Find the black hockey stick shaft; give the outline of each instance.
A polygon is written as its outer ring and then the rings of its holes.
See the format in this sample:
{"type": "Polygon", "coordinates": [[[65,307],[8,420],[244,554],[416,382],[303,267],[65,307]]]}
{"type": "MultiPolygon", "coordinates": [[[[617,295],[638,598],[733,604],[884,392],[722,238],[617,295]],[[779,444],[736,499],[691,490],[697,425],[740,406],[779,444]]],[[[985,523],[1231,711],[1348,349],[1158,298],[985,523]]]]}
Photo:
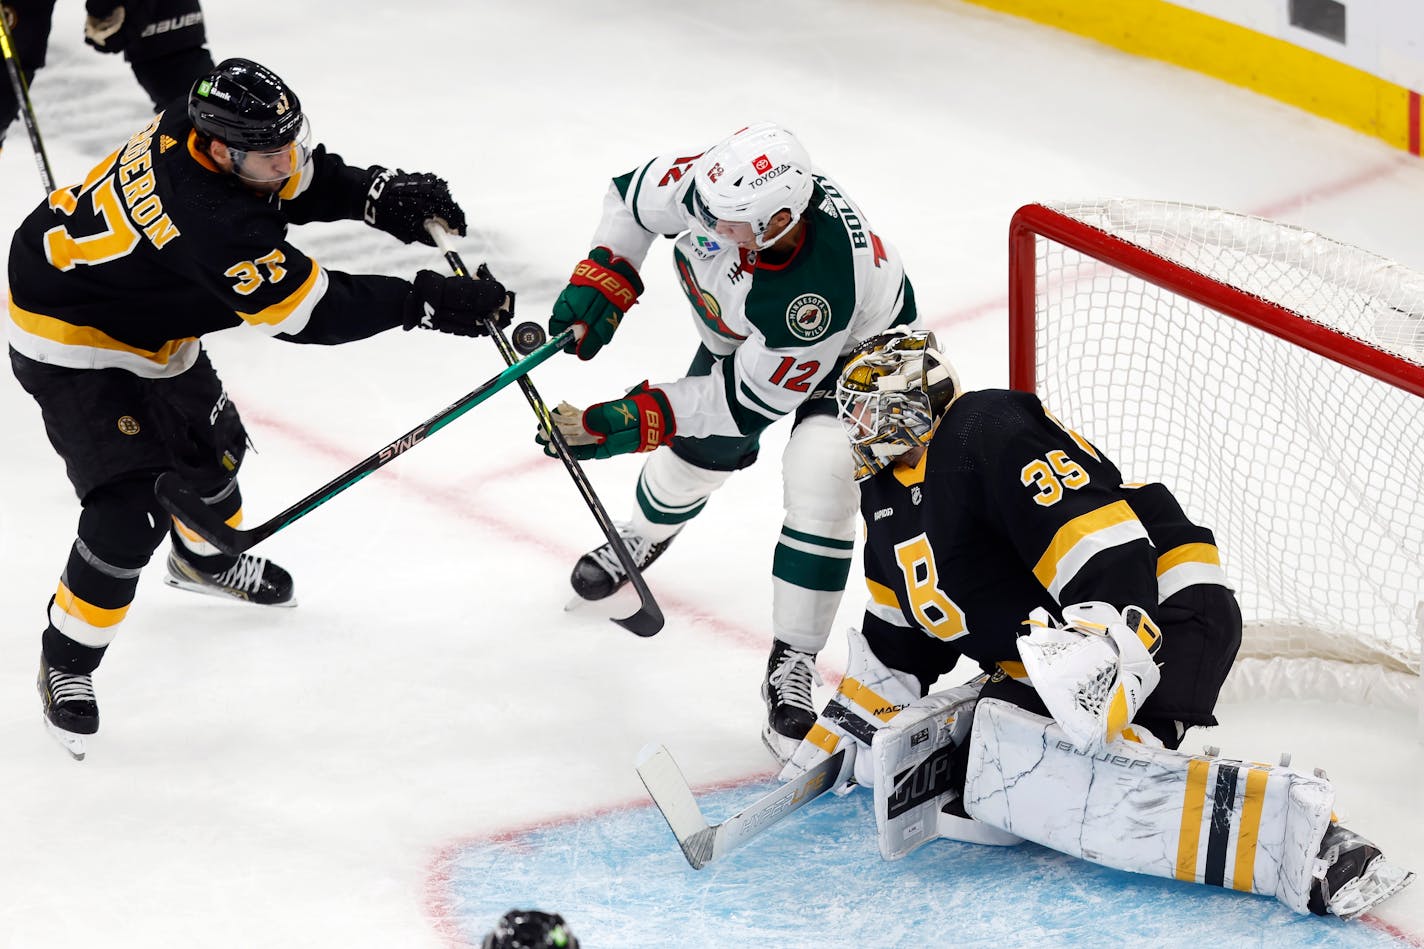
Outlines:
{"type": "Polygon", "coordinates": [[[24,75],[4,15],[0,11],[0,49],[3,53],[10,82],[13,88],[41,177],[42,184],[47,194],[56,190],[54,179],[38,128],[24,75]]]}
{"type": "MultiPolygon", "coordinates": [[[[529,378],[519,379],[519,384],[543,431],[583,497],[586,504],[622,565],[640,599],[639,610],[625,618],[614,618],[613,622],[642,637],[654,636],[664,626],[664,616],[611,518],[553,420],[546,404],[529,378]]],[[[451,243],[448,230],[434,222],[427,222],[427,229],[444,255],[449,266],[458,277],[471,275],[451,243]]],[[[510,363],[517,357],[512,345],[491,319],[485,324],[506,362],[510,363]]]]}
{"type": "Polygon", "coordinates": [[[401,455],[548,359],[575,338],[571,329],[548,341],[523,359],[515,362],[490,380],[262,524],[249,530],[238,530],[227,524],[207,506],[197,491],[176,472],[166,472],[157,479],[155,490],[160,504],[171,514],[228,555],[239,554],[285,528],[401,455]]]}

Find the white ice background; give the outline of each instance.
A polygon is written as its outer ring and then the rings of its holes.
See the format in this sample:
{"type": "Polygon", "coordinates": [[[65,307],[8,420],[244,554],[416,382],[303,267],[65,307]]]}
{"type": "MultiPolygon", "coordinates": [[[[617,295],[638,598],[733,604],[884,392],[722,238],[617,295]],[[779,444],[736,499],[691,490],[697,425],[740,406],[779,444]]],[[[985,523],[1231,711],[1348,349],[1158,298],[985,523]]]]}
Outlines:
{"type": "MultiPolygon", "coordinates": [[[[786,425],[769,430],[759,465],[734,477],[648,576],[669,620],[660,636],[642,641],[592,614],[564,612],[569,566],[601,536],[561,465],[539,455],[530,410],[512,388],[261,547],[296,576],[300,607],[263,611],[169,590],[160,583],[161,551],[95,681],[104,722],[85,762],[70,761],[44,733],[33,682],[45,609],[72,539],[79,508],[29,397],[0,372],[0,946],[436,946],[458,940],[436,866],[459,843],[645,800],[630,762],[646,741],[667,742],[695,784],[727,783],[769,773],[757,689],[769,642],[770,557],[780,525],[779,457],[786,425]]],[[[1424,269],[1420,161],[1330,123],[1237,88],[974,7],[880,0],[794,0],[680,5],[636,0],[373,3],[208,3],[210,49],[271,65],[298,91],[318,139],[354,164],[382,163],[447,176],[473,227],[460,249],[518,290],[520,317],[541,320],[589,240],[608,178],[666,149],[699,148],[746,123],[769,118],[790,126],[903,253],[921,309],[973,386],[1006,385],[1006,229],[1012,210],[1030,201],[1124,195],[1213,204],[1301,224],[1424,269]]],[[[209,349],[257,444],[242,473],[249,524],[260,522],[501,370],[490,342],[399,331],[334,349],[286,345],[240,329],[209,337],[209,349]]],[[[1340,814],[1404,865],[1424,871],[1424,834],[1417,819],[1424,756],[1411,718],[1339,704],[1250,704],[1220,708],[1224,726],[1188,739],[1237,757],[1325,768],[1338,783],[1340,814]]],[[[48,60],[32,94],[57,179],[70,183],[144,122],[147,102],[120,58],[95,55],[80,42],[83,4],[60,0],[48,60]]],[[[546,399],[584,404],[681,374],[696,345],[664,242],[645,266],[646,294],[609,348],[592,364],[559,357],[534,375],[546,399]]],[[[351,222],[294,229],[294,240],[332,269],[403,274],[443,262],[351,222]]],[[[42,196],[22,127],[14,125],[0,161],[0,220],[8,233],[42,196]]],[[[637,458],[585,466],[613,515],[628,512],[637,458]]],[[[1378,918],[1414,944],[1424,943],[1424,884],[1382,908],[1378,918]]],[[[832,675],[844,667],[843,629],[862,608],[857,574],[821,666],[832,675]]],[[[857,904],[847,892],[848,918],[873,929],[876,907],[857,904]]],[[[806,933],[819,945],[870,944],[845,933],[806,933]]],[[[1222,939],[1204,915],[1195,938],[1222,939]]]]}

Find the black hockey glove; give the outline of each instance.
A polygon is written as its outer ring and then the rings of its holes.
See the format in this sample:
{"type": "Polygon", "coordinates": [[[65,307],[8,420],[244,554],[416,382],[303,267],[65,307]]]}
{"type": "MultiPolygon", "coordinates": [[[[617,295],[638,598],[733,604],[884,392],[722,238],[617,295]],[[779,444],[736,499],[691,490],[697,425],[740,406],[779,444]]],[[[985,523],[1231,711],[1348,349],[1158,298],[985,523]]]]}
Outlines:
{"type": "Polygon", "coordinates": [[[405,303],[404,329],[409,330],[417,327],[462,336],[484,335],[487,331],[483,321],[492,319],[499,328],[507,327],[512,315],[506,304],[508,293],[497,280],[454,276],[443,276],[431,270],[421,270],[415,277],[412,290],[405,303]]]}
{"type": "Polygon", "coordinates": [[[425,220],[437,218],[444,222],[448,230],[462,236],[466,233],[466,216],[450,195],[447,182],[431,173],[406,173],[399,169],[393,170],[372,166],[364,207],[364,219],[366,223],[390,234],[405,243],[418,242],[433,246],[434,242],[425,229],[425,220]]]}
{"type": "Polygon", "coordinates": [[[125,6],[97,0],[91,0],[87,5],[87,15],[85,19],[84,36],[85,43],[103,53],[119,53],[127,46],[130,32],[124,29],[126,15],[125,6]]]}

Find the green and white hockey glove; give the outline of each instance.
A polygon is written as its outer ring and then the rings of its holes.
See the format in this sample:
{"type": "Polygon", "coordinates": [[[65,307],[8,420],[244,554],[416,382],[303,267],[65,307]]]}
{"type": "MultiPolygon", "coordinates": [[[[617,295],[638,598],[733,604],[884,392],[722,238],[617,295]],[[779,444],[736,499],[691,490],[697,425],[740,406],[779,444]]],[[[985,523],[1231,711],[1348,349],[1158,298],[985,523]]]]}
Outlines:
{"type": "MultiPolygon", "coordinates": [[[[606,458],[621,454],[652,451],[666,442],[675,432],[674,413],[664,393],[644,380],[622,399],[597,403],[582,411],[566,402],[561,403],[550,415],[575,458],[582,460],[606,458]]],[[[541,428],[535,438],[549,456],[555,455],[552,445],[541,428]]]]}
{"type": "Polygon", "coordinates": [[[549,322],[549,334],[552,338],[575,324],[584,324],[586,331],[582,338],[570,344],[564,351],[576,353],[580,360],[591,360],[603,346],[610,341],[623,316],[636,302],[643,289],[643,283],[634,266],[624,258],[615,256],[609,248],[600,246],[590,251],[589,256],[576,266],[568,284],[555,302],[549,322]]]}

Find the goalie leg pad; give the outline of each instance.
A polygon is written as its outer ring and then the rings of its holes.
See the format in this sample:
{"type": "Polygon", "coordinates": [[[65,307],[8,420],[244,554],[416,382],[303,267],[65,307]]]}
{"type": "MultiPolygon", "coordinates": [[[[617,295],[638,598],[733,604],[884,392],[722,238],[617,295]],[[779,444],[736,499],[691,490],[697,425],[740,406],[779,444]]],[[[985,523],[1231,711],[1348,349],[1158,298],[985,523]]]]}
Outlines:
{"type": "Polygon", "coordinates": [[[997,700],[979,701],[971,730],[964,802],[969,816],[1057,851],[1118,869],[1272,896],[1299,913],[1305,913],[1320,846],[1329,825],[1335,790],[1327,780],[1290,769],[1148,747],[1121,740],[1094,754],[1078,751],[1059,726],[1051,720],[997,700]]]}
{"type": "Polygon", "coordinates": [[[970,733],[974,707],[980,691],[978,683],[972,683],[932,694],[910,704],[873,736],[870,752],[874,774],[874,804],[881,855],[887,860],[898,859],[937,837],[1000,845],[1020,842],[1021,838],[973,821],[942,813],[944,807],[960,796],[962,780],[956,762],[970,733]]]}

